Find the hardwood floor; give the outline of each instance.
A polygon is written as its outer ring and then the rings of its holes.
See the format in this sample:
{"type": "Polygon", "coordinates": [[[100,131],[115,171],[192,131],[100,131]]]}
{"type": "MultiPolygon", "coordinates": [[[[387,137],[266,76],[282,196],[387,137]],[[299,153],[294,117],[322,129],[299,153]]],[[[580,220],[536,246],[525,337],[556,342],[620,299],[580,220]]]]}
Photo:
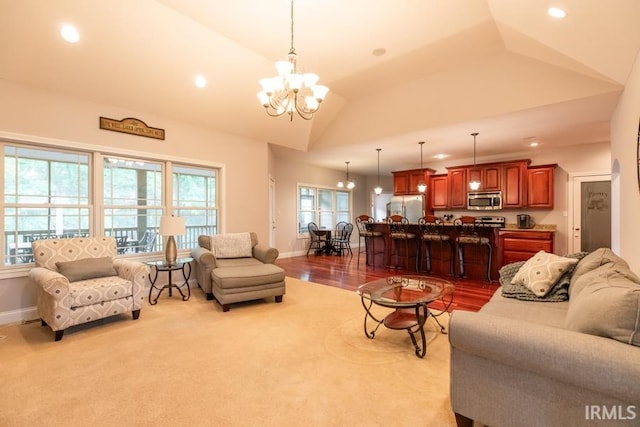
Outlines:
{"type": "MultiPolygon", "coordinates": [[[[354,255],[315,255],[280,258],[275,263],[284,269],[287,276],[303,280],[354,291],[360,285],[373,280],[386,277],[392,274],[392,270],[378,267],[374,270],[372,266],[366,266],[364,253],[360,255],[360,266],[357,265],[357,255],[354,250],[354,255]]],[[[492,284],[464,279],[452,280],[452,277],[442,277],[450,280],[456,285],[451,310],[460,309],[470,311],[478,311],[490,298],[499,286],[496,280],[492,284]]],[[[433,308],[441,308],[440,304],[434,303],[433,308]]]]}

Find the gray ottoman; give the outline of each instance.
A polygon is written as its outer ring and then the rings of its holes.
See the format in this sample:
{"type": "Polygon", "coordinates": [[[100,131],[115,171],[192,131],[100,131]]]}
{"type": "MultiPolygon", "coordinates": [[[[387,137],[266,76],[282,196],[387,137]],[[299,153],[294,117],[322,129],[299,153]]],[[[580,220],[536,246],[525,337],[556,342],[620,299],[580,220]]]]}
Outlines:
{"type": "Polygon", "coordinates": [[[285,293],[285,273],[283,269],[273,264],[261,264],[259,265],[214,268],[211,273],[213,295],[225,312],[229,310],[229,304],[239,302],[260,299],[274,296],[277,303],[282,302],[282,298],[285,293]]]}

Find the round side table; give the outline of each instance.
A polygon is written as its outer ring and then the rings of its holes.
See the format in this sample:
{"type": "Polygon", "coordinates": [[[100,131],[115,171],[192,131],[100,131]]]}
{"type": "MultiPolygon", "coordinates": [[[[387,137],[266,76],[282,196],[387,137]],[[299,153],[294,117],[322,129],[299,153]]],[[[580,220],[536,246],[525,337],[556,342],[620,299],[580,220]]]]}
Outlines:
{"type": "Polygon", "coordinates": [[[191,266],[190,262],[193,261],[193,258],[179,258],[172,264],[166,264],[165,260],[153,261],[148,261],[144,263],[149,265],[154,272],[153,277],[151,270],[149,273],[149,278],[151,285],[149,293],[149,303],[154,306],[157,302],[164,289],[168,289],[169,296],[172,296],[172,289],[176,288],[182,297],[183,301],[187,301],[190,297],[190,287],[188,281],[191,274],[191,266]],[[156,286],[156,282],[158,277],[159,272],[167,272],[168,276],[168,283],[162,286],[156,286]],[[182,284],[177,284],[173,282],[172,272],[181,270],[184,281],[182,284]],[[153,299],[152,296],[154,289],[158,291],[157,295],[153,299]],[[186,294],[182,291],[186,286],[186,294]]]}

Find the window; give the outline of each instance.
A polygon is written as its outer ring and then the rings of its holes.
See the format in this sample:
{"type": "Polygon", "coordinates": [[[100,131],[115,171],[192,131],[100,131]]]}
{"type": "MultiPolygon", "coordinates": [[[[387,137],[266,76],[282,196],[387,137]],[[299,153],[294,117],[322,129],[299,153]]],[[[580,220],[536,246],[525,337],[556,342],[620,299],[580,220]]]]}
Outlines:
{"type": "Polygon", "coordinates": [[[303,235],[308,234],[308,224],[313,221],[321,228],[333,229],[336,223],[340,221],[350,222],[351,214],[351,192],[345,191],[305,186],[298,185],[298,234],[303,235]]]}
{"type": "Polygon", "coordinates": [[[157,229],[163,212],[162,181],[162,164],[157,162],[144,161],[137,159],[110,157],[104,159],[103,170],[104,192],[104,226],[105,234],[116,237],[120,253],[138,252],[155,252],[160,250],[161,241],[158,237],[157,229]]]}
{"type": "Polygon", "coordinates": [[[4,179],[3,197],[4,203],[4,264],[22,264],[34,262],[31,252],[31,241],[44,238],[87,236],[90,231],[91,215],[89,165],[91,156],[85,153],[15,146],[6,144],[3,151],[4,179]]]}
{"type": "Polygon", "coordinates": [[[197,247],[197,239],[199,235],[210,235],[217,234],[218,213],[217,198],[217,170],[179,165],[173,165],[173,215],[185,217],[186,235],[176,237],[178,249],[197,247]]]}
{"type": "Polygon", "coordinates": [[[184,217],[187,227],[186,236],[176,236],[179,250],[197,246],[197,237],[201,234],[217,234],[219,227],[219,169],[202,165],[174,164],[168,161],[113,155],[77,150],[40,147],[0,140],[0,161],[4,167],[0,180],[3,219],[1,233],[0,257],[5,266],[34,263],[30,243],[36,239],[74,237],[94,235],[108,235],[116,238],[119,255],[152,253],[163,250],[158,230],[161,216],[168,213],[184,217]]]}

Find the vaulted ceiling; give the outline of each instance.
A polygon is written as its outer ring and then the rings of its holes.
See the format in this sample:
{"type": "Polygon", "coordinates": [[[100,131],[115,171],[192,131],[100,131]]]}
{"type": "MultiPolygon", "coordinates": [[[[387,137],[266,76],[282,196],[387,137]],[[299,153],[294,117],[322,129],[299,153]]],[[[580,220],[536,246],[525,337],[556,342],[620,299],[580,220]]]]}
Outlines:
{"type": "Polygon", "coordinates": [[[331,92],[312,121],[268,117],[256,97],[261,78],[275,75],[274,61],[285,59],[290,46],[290,2],[286,0],[0,0],[0,78],[92,101],[159,115],[273,144],[276,155],[341,170],[347,160],[353,173],[376,173],[376,148],[383,148],[384,170],[419,167],[419,141],[424,141],[425,164],[436,154],[445,153],[452,159],[468,160],[472,153],[472,132],[479,132],[478,147],[483,156],[527,152],[526,142],[535,136],[545,147],[609,141],[609,120],[640,47],[640,2],[636,0],[321,0],[294,0],[294,42],[300,66],[318,75],[331,92]],[[64,43],[57,33],[62,22],[73,23],[82,34],[79,44],[64,43]],[[569,15],[560,21],[547,16],[547,7],[561,5],[569,15]],[[197,73],[206,77],[209,85],[199,90],[192,82],[197,73]],[[385,55],[373,55],[375,49],[385,49],[385,55]]]}

